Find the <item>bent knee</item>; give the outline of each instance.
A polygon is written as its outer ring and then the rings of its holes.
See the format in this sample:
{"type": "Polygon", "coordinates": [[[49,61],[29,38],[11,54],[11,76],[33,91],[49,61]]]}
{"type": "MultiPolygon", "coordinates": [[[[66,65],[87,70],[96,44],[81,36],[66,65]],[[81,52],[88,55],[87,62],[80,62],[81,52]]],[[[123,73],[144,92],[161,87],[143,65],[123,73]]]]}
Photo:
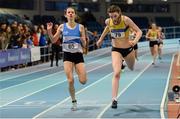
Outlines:
{"type": "Polygon", "coordinates": [[[81,84],[85,85],[87,81],[86,79],[84,80],[79,80],[81,84]]]}
{"type": "Polygon", "coordinates": [[[128,68],[132,71],[134,70],[134,66],[128,68]]]}
{"type": "Polygon", "coordinates": [[[69,85],[73,85],[74,84],[74,80],[72,79],[68,79],[68,81],[69,85]]]}
{"type": "Polygon", "coordinates": [[[119,80],[120,78],[120,71],[119,73],[115,73],[114,76],[114,78],[119,80]]]}

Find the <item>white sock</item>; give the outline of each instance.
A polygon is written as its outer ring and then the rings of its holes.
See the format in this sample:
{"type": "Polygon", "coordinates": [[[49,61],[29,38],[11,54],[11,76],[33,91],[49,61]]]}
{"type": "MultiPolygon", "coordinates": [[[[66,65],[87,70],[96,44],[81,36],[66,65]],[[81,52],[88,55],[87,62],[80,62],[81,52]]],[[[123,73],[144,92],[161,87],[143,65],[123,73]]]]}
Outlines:
{"type": "Polygon", "coordinates": [[[115,97],[111,99],[117,101],[117,98],[115,97]]]}

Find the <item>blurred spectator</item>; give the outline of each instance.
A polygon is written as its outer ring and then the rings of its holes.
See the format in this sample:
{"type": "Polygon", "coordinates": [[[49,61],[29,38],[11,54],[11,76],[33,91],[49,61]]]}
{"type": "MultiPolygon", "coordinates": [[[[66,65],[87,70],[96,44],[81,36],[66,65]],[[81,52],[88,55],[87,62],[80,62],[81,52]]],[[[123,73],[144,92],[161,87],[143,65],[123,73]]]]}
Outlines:
{"type": "Polygon", "coordinates": [[[97,31],[94,31],[92,34],[93,38],[92,36],[89,43],[90,48],[89,46],[89,51],[91,51],[97,49],[96,42],[98,38],[98,34],[97,31]]]}
{"type": "Polygon", "coordinates": [[[29,32],[27,35],[26,33],[26,40],[27,48],[32,48],[34,46],[33,43],[32,38],[29,32]]]}
{"type": "Polygon", "coordinates": [[[20,48],[19,44],[20,46],[20,34],[17,28],[16,30],[14,29],[11,36],[10,41],[9,48],[13,49],[16,48],[14,49],[19,48],[20,48]]]}
{"type": "Polygon", "coordinates": [[[6,42],[5,44],[6,38],[6,30],[7,24],[6,23],[2,23],[0,26],[0,50],[4,50],[6,47],[6,42]]]}
{"type": "Polygon", "coordinates": [[[10,39],[12,34],[11,29],[11,27],[9,26],[7,26],[6,30],[6,34],[5,47],[6,45],[5,49],[7,49],[10,43],[10,39]]]}
{"type": "MultiPolygon", "coordinates": [[[[52,67],[53,65],[54,57],[55,55],[56,62],[56,66],[58,66],[59,57],[60,55],[60,51],[62,51],[62,49],[60,45],[62,41],[62,35],[54,44],[53,42],[51,47],[52,51],[52,54],[50,60],[51,58],[51,62],[50,66],[52,67]]],[[[55,34],[59,25],[57,24],[55,24],[53,28],[53,29],[52,33],[55,34]]]]}
{"type": "MultiPolygon", "coordinates": [[[[11,25],[12,32],[15,32],[13,31],[17,30],[18,25],[17,21],[14,21],[11,25]]],[[[20,24],[20,26],[21,26],[21,25],[20,24]]]]}
{"type": "Polygon", "coordinates": [[[23,18],[26,20],[30,20],[30,19],[27,15],[23,15],[23,18]]]}
{"type": "Polygon", "coordinates": [[[41,57],[42,55],[41,59],[43,62],[46,61],[48,61],[49,58],[48,53],[49,49],[48,45],[50,42],[50,40],[47,34],[47,30],[45,28],[44,30],[44,25],[41,25],[39,30],[41,31],[40,35],[39,46],[42,46],[40,50],[41,50],[41,57]]]}
{"type": "Polygon", "coordinates": [[[43,30],[40,35],[39,46],[46,46],[47,45],[46,32],[47,31],[43,30]]]}
{"type": "MultiPolygon", "coordinates": [[[[42,34],[42,30],[39,25],[37,28],[37,34],[36,32],[38,39],[38,40],[40,43],[41,32],[42,34]]],[[[39,43],[38,43],[38,44],[39,44],[39,43]]]]}
{"type": "Polygon", "coordinates": [[[39,46],[39,38],[41,37],[38,37],[38,26],[36,25],[34,25],[34,27],[32,31],[32,35],[33,41],[34,46],[39,46]]]}
{"type": "Polygon", "coordinates": [[[1,23],[0,29],[3,31],[5,31],[7,27],[7,24],[5,23],[1,23]]]}
{"type": "Polygon", "coordinates": [[[5,48],[5,35],[3,31],[0,31],[0,50],[4,50],[5,48]]]}
{"type": "Polygon", "coordinates": [[[105,18],[102,16],[99,17],[99,22],[102,27],[105,27],[106,26],[104,20],[105,22],[105,18]]]}

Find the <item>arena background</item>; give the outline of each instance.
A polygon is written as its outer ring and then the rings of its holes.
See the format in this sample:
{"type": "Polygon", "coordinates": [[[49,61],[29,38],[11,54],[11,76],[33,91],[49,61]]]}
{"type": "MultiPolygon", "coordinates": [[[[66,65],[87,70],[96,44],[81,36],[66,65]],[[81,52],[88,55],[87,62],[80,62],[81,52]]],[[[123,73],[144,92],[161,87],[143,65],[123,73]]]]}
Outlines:
{"type": "Polygon", "coordinates": [[[0,41],[0,66],[1,70],[0,75],[0,118],[86,118],[179,118],[180,114],[180,103],[174,98],[180,95],[179,92],[175,94],[172,90],[174,86],[180,86],[180,4],[180,0],[26,0],[0,0],[0,18],[1,32],[3,24],[10,26],[17,21],[17,24],[25,24],[26,28],[30,31],[36,26],[43,26],[46,30],[46,23],[51,22],[58,24],[62,23],[66,20],[64,16],[64,9],[69,6],[73,6],[78,12],[79,22],[86,26],[89,32],[90,43],[89,44],[89,53],[85,57],[86,64],[88,75],[90,79],[88,83],[85,87],[79,85],[77,80],[76,86],[80,109],[76,112],[69,111],[70,101],[66,85],[65,75],[63,71],[62,52],[58,55],[60,56],[59,66],[50,67],[51,47],[51,43],[47,37],[45,44],[33,46],[26,48],[9,47],[7,43],[4,47],[0,41]],[[127,69],[123,72],[120,86],[119,97],[119,108],[115,111],[109,108],[111,99],[111,80],[112,74],[110,52],[111,41],[109,36],[106,37],[100,49],[97,49],[95,44],[102,32],[105,25],[104,22],[107,17],[107,8],[112,4],[116,4],[122,9],[122,13],[130,17],[143,31],[143,35],[139,43],[139,60],[136,64],[136,70],[132,72],[127,69]],[[150,66],[151,62],[150,53],[147,40],[145,36],[150,25],[153,22],[162,27],[166,37],[163,48],[163,61],[160,61],[157,67],[150,66]]]}

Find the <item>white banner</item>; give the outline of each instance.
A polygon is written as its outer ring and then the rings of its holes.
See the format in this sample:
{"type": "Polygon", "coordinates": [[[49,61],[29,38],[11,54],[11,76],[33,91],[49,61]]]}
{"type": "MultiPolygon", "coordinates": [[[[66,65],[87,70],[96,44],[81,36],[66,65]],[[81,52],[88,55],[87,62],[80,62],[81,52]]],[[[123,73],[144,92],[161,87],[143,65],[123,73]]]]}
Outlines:
{"type": "Polygon", "coordinates": [[[40,60],[40,47],[32,47],[31,50],[31,62],[37,61],[40,60]]]}

